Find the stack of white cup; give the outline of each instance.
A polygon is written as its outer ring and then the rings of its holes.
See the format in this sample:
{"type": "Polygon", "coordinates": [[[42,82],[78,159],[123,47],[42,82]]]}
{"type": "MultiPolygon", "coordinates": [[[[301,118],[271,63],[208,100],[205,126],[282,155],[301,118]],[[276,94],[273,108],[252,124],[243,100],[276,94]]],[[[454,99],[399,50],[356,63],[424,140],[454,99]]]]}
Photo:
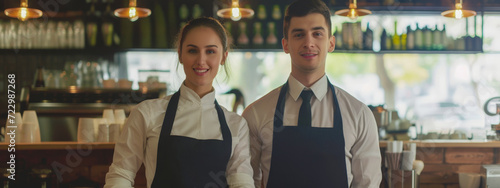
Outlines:
{"type": "Polygon", "coordinates": [[[21,131],[21,142],[28,143],[34,143],[41,142],[40,131],[39,124],[36,112],[33,110],[25,110],[23,114],[22,126],[21,131]]]}
{"type": "Polygon", "coordinates": [[[125,120],[125,113],[123,109],[115,109],[117,110],[110,109],[106,109],[103,111],[103,115],[102,119],[98,125],[97,137],[97,141],[100,142],[115,142],[118,138],[120,134],[121,127],[123,124],[125,120]]]}

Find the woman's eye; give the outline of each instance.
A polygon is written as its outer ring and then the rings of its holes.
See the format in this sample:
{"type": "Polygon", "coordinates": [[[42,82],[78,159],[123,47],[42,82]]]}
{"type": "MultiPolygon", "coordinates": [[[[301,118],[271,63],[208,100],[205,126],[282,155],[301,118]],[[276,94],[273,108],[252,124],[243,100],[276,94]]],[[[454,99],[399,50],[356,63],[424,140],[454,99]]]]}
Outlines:
{"type": "Polygon", "coordinates": [[[188,53],[197,53],[197,50],[195,49],[188,49],[188,53]]]}
{"type": "Polygon", "coordinates": [[[215,50],[207,50],[207,54],[212,54],[216,53],[215,50]]]}

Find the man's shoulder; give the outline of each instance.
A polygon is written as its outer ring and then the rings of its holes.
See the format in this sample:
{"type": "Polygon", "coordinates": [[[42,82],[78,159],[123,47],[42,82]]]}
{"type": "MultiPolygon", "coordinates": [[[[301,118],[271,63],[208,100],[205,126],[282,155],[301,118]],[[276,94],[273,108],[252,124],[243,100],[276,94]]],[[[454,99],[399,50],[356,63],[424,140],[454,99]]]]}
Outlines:
{"type": "Polygon", "coordinates": [[[335,91],[335,92],[340,103],[344,103],[349,104],[346,106],[354,107],[352,108],[359,109],[365,107],[366,105],[358,99],[350,94],[350,93],[339,87],[335,86],[334,85],[335,91]]]}
{"type": "Polygon", "coordinates": [[[279,98],[279,94],[281,89],[281,85],[280,87],[274,89],[266,94],[249,105],[247,108],[268,108],[271,104],[275,104],[276,103],[278,98],[279,98]]]}

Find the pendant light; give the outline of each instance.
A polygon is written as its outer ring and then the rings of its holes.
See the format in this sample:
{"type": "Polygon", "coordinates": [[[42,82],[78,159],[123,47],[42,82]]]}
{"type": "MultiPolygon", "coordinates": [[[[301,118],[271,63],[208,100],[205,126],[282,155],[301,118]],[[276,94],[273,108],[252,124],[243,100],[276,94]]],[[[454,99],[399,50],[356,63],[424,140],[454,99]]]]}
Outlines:
{"type": "Polygon", "coordinates": [[[217,15],[220,17],[225,18],[230,18],[234,21],[237,21],[241,19],[242,18],[246,18],[250,17],[254,15],[254,11],[252,9],[244,8],[239,8],[239,1],[237,0],[232,0],[231,8],[227,8],[223,9],[217,11],[217,15]]]}
{"type": "Polygon", "coordinates": [[[476,12],[471,10],[463,10],[463,5],[462,0],[456,0],[455,6],[455,10],[448,10],[441,13],[442,16],[446,17],[459,19],[476,15],[476,12]]]}
{"type": "Polygon", "coordinates": [[[138,0],[130,0],[129,3],[129,7],[127,8],[121,8],[117,9],[114,11],[114,15],[121,18],[127,18],[131,20],[132,22],[137,20],[139,18],[147,17],[151,14],[151,10],[146,8],[144,8],[136,7],[137,3],[135,2],[138,0]]]}
{"type": "Polygon", "coordinates": [[[8,17],[17,18],[22,21],[24,21],[31,18],[38,18],[42,16],[43,14],[41,10],[36,9],[28,8],[28,0],[21,0],[20,7],[7,9],[4,12],[8,17]]]}
{"type": "Polygon", "coordinates": [[[355,19],[359,18],[357,17],[368,15],[373,13],[369,10],[365,9],[358,9],[357,6],[357,0],[350,0],[349,7],[349,9],[343,9],[335,12],[335,15],[344,16],[348,17],[354,20],[355,19]]]}

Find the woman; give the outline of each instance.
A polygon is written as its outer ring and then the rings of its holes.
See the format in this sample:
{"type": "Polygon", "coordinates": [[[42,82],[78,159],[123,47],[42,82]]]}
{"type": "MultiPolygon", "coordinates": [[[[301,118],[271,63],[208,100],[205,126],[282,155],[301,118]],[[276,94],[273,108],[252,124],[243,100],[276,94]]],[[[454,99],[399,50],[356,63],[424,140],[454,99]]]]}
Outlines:
{"type": "Polygon", "coordinates": [[[113,162],[106,177],[106,187],[117,187],[121,188],[133,186],[136,172],[144,162],[147,182],[148,187],[198,188],[211,187],[254,187],[252,177],[253,173],[250,163],[248,127],[246,121],[236,114],[220,107],[215,99],[215,93],[212,84],[220,65],[224,65],[228,54],[227,34],[223,26],[216,20],[212,18],[199,18],[191,21],[181,30],[178,43],[178,54],[180,62],[183,66],[186,77],[178,92],[173,95],[160,99],[147,100],[139,104],[130,114],[120,138],[115,147],[113,162]]]}

